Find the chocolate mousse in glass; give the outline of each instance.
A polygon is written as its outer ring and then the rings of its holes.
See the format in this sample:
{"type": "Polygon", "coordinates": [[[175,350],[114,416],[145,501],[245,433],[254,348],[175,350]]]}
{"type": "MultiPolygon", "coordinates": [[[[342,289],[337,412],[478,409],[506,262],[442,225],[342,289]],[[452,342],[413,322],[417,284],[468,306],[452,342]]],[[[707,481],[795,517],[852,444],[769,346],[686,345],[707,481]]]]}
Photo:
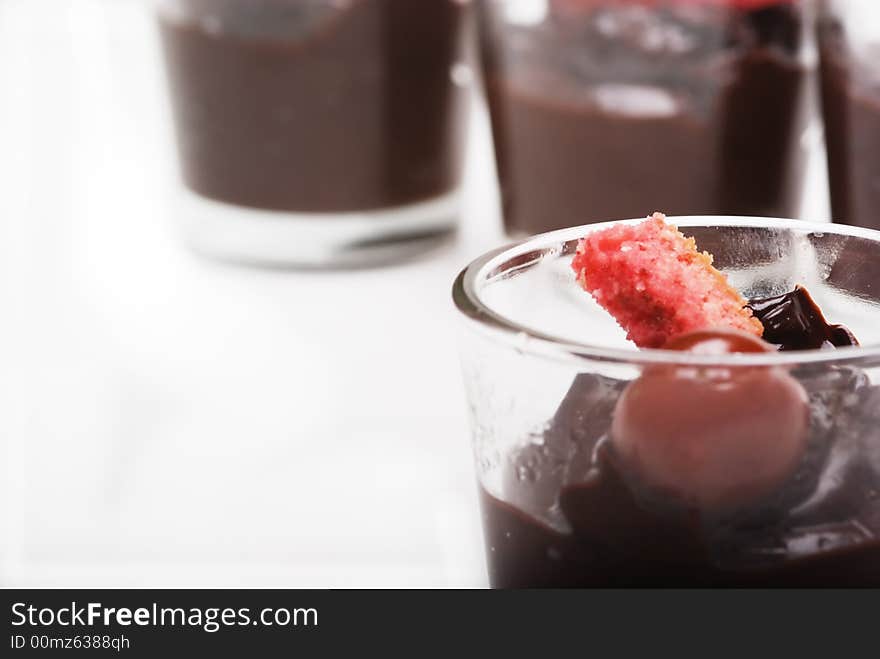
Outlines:
{"type": "Polygon", "coordinates": [[[167,68],[183,179],[189,192],[187,216],[192,241],[202,250],[235,259],[295,265],[358,265],[418,252],[455,230],[469,70],[462,59],[468,0],[158,0],[160,29],[167,68]]]}
{"type": "MultiPolygon", "coordinates": [[[[581,237],[636,221],[589,225],[545,234],[479,258],[462,273],[454,286],[454,300],[463,317],[461,354],[471,418],[490,582],[493,587],[756,586],[880,586],[880,271],[862,272],[864,259],[880,263],[880,233],[858,228],[759,218],[695,217],[670,220],[708,252],[743,306],[733,306],[748,319],[739,329],[709,328],[673,336],[659,348],[637,348],[606,308],[649,329],[653,318],[671,319],[678,307],[647,310],[636,291],[656,286],[646,279],[614,299],[586,294],[587,275],[573,273],[572,264],[581,237]]],[[[716,312],[717,295],[695,305],[690,282],[682,282],[682,320],[716,312]]],[[[623,242],[608,249],[623,252],[639,247],[623,242]]],[[[599,276],[620,280],[609,265],[599,276]]],[[[651,332],[631,335],[639,341],[653,341],[651,332]]]]}
{"type": "Polygon", "coordinates": [[[836,222],[877,229],[880,225],[877,209],[880,205],[880,4],[875,0],[824,0],[821,5],[818,33],[821,57],[822,95],[831,189],[833,217],[836,222]]]}
{"type": "Polygon", "coordinates": [[[807,4],[797,0],[479,0],[481,47],[506,227],[512,234],[531,234],[598,220],[639,216],[646,208],[661,207],[674,214],[724,214],[798,217],[806,151],[802,138],[810,118],[808,84],[814,66],[810,62],[812,34],[807,24],[807,4]]]}

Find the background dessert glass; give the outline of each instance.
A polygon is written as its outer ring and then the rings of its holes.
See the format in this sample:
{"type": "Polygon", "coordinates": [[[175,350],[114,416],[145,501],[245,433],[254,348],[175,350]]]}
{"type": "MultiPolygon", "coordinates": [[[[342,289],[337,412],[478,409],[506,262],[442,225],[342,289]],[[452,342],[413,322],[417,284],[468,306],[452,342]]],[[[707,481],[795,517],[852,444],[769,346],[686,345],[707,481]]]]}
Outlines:
{"type": "Polygon", "coordinates": [[[662,585],[879,585],[880,577],[880,285],[880,234],[863,229],[781,220],[718,217],[672,219],[716,258],[716,264],[747,297],[766,297],[806,285],[830,321],[848,324],[864,347],[717,357],[631,348],[613,319],[576,285],[570,264],[577,239],[600,224],[553,232],[477,259],[456,280],[453,298],[464,319],[461,352],[471,417],[490,580],[494,587],[662,585]],[[650,433],[673,438],[672,447],[716,446],[727,452],[720,461],[699,458],[673,477],[676,487],[712,492],[729,478],[733,499],[686,499],[635,476],[608,438],[613,417],[625,421],[620,395],[635,383],[658,383],[641,399],[642,419],[648,418],[650,433]],[[786,469],[755,476],[780,456],[774,452],[792,428],[791,386],[808,396],[809,427],[786,469]]]}
{"type": "Polygon", "coordinates": [[[357,265],[418,253],[454,231],[457,216],[468,71],[461,58],[468,3],[457,0],[229,0],[158,0],[159,22],[171,93],[187,207],[183,213],[190,239],[196,248],[225,258],[268,263],[302,265],[357,265]]]}
{"type": "Polygon", "coordinates": [[[874,0],[824,0],[821,5],[818,31],[821,57],[822,94],[834,221],[871,228],[880,228],[877,210],[880,205],[880,5],[874,0]]]}
{"type": "Polygon", "coordinates": [[[718,214],[798,217],[805,158],[804,132],[810,115],[808,85],[815,57],[807,3],[796,0],[682,2],[670,0],[647,3],[631,0],[478,0],[482,51],[506,226],[511,233],[528,234],[605,219],[633,217],[658,208],[673,214],[718,214]]]}

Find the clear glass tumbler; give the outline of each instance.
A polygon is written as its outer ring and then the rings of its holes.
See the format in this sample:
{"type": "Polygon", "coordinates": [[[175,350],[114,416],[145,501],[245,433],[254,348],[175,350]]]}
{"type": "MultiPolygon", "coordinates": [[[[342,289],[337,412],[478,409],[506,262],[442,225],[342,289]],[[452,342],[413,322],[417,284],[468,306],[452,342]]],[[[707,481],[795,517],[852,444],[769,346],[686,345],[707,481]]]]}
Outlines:
{"type": "Polygon", "coordinates": [[[527,235],[588,222],[637,216],[656,207],[676,215],[717,214],[798,217],[805,168],[808,124],[813,114],[809,82],[816,65],[809,1],[781,0],[478,0],[483,62],[494,136],[505,222],[510,233],[527,235]]]}
{"type": "Polygon", "coordinates": [[[880,230],[880,218],[877,213],[880,202],[880,4],[873,0],[822,0],[818,30],[821,59],[822,95],[834,221],[880,230]]]}
{"type": "Polygon", "coordinates": [[[454,300],[463,318],[461,353],[471,417],[490,581],[493,587],[690,586],[880,586],[880,233],[858,228],[759,218],[695,217],[672,220],[715,256],[716,264],[748,298],[765,298],[805,285],[831,322],[847,324],[863,345],[838,349],[713,356],[633,348],[613,319],[576,285],[570,264],[578,239],[602,223],[549,233],[479,258],[462,273],[454,285],[454,300]],[[634,470],[618,438],[640,427],[644,437],[640,458],[654,470],[634,470]]]}
{"type": "Polygon", "coordinates": [[[368,264],[418,253],[454,231],[457,219],[469,74],[463,52],[468,0],[157,0],[159,23],[174,113],[185,193],[183,217],[195,248],[225,258],[281,265],[342,266],[368,264]]]}

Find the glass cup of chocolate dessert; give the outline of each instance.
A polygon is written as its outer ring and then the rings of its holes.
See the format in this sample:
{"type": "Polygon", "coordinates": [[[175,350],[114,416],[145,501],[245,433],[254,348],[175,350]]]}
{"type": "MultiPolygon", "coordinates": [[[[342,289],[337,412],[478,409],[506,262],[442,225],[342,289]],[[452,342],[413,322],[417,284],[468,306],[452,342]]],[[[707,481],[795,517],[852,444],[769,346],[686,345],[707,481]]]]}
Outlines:
{"type": "Polygon", "coordinates": [[[490,583],[494,587],[571,587],[880,586],[880,233],[860,228],[761,218],[707,217],[665,218],[659,214],[649,219],[593,224],[544,234],[477,259],[457,278],[452,295],[463,319],[461,353],[471,420],[490,583]]]}
{"type": "Polygon", "coordinates": [[[612,218],[634,217],[658,205],[673,214],[722,214],[781,217],[798,217],[807,146],[806,131],[812,117],[809,86],[816,59],[808,2],[785,0],[478,0],[482,59],[494,136],[505,225],[511,234],[527,235],[612,218]]]}
{"type": "Polygon", "coordinates": [[[470,0],[155,0],[171,95],[183,183],[183,216],[190,241],[199,250],[222,258],[276,265],[331,266],[364,265],[417,254],[453,233],[457,219],[469,74],[463,50],[470,0]]]}
{"type": "Polygon", "coordinates": [[[880,230],[878,211],[880,207],[880,4],[874,0],[824,0],[821,5],[818,30],[821,59],[821,85],[832,202],[833,219],[838,222],[880,230]]]}

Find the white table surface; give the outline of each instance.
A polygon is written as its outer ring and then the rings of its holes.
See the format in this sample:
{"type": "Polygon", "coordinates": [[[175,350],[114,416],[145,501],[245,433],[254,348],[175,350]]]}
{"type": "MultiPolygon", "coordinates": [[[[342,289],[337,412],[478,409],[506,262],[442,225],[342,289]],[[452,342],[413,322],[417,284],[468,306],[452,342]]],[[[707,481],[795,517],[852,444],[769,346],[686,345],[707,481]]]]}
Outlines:
{"type": "MultiPolygon", "coordinates": [[[[0,586],[284,586],[297,587],[484,586],[486,582],[464,401],[455,348],[456,319],[448,293],[454,276],[473,257],[502,241],[485,111],[475,107],[461,236],[458,240],[417,262],[379,269],[334,273],[265,271],[216,264],[193,256],[180,243],[172,200],[173,157],[152,28],[138,0],[0,0],[0,349],[0,478],[0,586]]],[[[810,168],[805,217],[827,218],[827,185],[818,149],[810,168]]]]}

